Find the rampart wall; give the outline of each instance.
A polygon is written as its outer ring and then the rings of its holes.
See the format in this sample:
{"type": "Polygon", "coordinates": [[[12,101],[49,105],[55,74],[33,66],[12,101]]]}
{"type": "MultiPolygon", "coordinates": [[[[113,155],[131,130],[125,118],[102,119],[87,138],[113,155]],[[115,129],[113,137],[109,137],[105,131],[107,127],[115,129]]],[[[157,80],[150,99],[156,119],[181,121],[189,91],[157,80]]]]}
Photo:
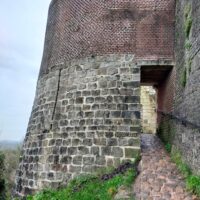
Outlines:
{"type": "Polygon", "coordinates": [[[16,193],[21,196],[26,195],[47,187],[58,187],[67,183],[72,178],[83,173],[91,173],[107,166],[116,166],[121,162],[128,160],[133,160],[140,154],[140,95],[139,91],[140,83],[140,66],[137,64],[138,60],[173,60],[174,34],[174,0],[68,0],[53,0],[50,5],[44,50],[34,103],[28,127],[16,180],[16,193]]]}

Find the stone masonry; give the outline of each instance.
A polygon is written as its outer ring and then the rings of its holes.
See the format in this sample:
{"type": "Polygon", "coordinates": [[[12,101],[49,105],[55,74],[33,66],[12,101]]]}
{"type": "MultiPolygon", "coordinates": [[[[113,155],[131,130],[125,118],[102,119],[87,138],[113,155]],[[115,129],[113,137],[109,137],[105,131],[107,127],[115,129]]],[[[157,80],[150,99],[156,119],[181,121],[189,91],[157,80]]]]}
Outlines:
{"type": "Polygon", "coordinates": [[[169,142],[173,144],[181,153],[184,161],[188,164],[195,174],[200,175],[200,103],[200,89],[199,85],[200,79],[200,16],[200,0],[176,0],[176,15],[175,38],[175,66],[166,80],[162,83],[158,89],[158,96],[163,98],[159,98],[158,108],[164,112],[169,113],[176,117],[172,119],[168,116],[163,117],[163,122],[165,122],[164,130],[164,137],[169,138],[169,142]]]}
{"type": "Polygon", "coordinates": [[[194,172],[200,175],[200,109],[200,84],[199,86],[200,78],[200,16],[200,1],[196,0],[185,0],[181,1],[177,1],[176,18],[177,21],[176,30],[179,34],[177,34],[176,39],[176,49],[175,53],[177,66],[176,67],[177,73],[176,86],[176,90],[174,112],[177,116],[194,124],[196,126],[191,126],[187,124],[184,126],[183,124],[179,123],[175,125],[176,134],[175,139],[175,144],[180,150],[184,156],[184,160],[191,166],[194,172]],[[189,33],[188,38],[185,32],[186,23],[186,14],[191,17],[192,23],[191,29],[189,33]],[[184,87],[181,83],[182,78],[183,80],[184,69],[186,73],[185,80],[186,82],[184,87]],[[189,47],[186,45],[189,44],[189,47]]]}
{"type": "Polygon", "coordinates": [[[50,73],[39,80],[37,90],[36,96],[23,149],[23,157],[18,171],[17,186],[17,190],[26,194],[33,190],[45,187],[57,187],[61,184],[65,184],[72,178],[82,173],[89,173],[94,172],[103,167],[110,166],[116,166],[126,160],[133,160],[139,155],[140,149],[140,141],[138,135],[140,131],[140,70],[137,66],[133,55],[111,55],[109,56],[98,56],[94,58],[87,58],[69,62],[57,69],[53,69],[50,73]]]}
{"type": "Polygon", "coordinates": [[[141,69],[139,63],[144,62],[165,63],[165,61],[173,61],[174,43],[174,22],[175,0],[52,0],[49,11],[43,57],[37,86],[35,99],[24,143],[16,178],[16,195],[25,196],[47,187],[57,187],[68,184],[69,180],[80,174],[91,173],[108,166],[115,166],[126,160],[134,160],[140,153],[141,114],[140,97],[140,79],[141,69]]]}

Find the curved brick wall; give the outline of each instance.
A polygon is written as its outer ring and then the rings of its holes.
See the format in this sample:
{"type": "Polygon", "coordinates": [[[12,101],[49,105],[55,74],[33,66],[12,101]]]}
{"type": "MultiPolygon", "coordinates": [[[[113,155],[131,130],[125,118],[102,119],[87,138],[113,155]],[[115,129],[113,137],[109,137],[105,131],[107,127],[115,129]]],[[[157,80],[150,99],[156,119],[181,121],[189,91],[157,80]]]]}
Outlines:
{"type": "Polygon", "coordinates": [[[53,0],[50,6],[49,17],[47,27],[47,31],[43,58],[41,66],[41,73],[46,72],[48,68],[53,66],[75,58],[81,58],[93,55],[101,55],[113,53],[129,53],[134,54],[139,58],[146,59],[169,58],[169,59],[173,58],[174,24],[174,15],[175,5],[174,0],[91,0],[53,0]]]}
{"type": "Polygon", "coordinates": [[[134,160],[140,152],[140,141],[139,137],[140,129],[140,68],[137,63],[138,59],[146,60],[151,59],[171,59],[173,55],[173,32],[174,0],[149,0],[143,1],[137,0],[56,0],[51,2],[49,13],[44,51],[40,74],[37,85],[36,95],[24,143],[19,167],[16,178],[16,194],[23,196],[47,187],[57,187],[67,183],[72,178],[82,173],[89,173],[108,166],[116,166],[124,160],[134,160]]]}

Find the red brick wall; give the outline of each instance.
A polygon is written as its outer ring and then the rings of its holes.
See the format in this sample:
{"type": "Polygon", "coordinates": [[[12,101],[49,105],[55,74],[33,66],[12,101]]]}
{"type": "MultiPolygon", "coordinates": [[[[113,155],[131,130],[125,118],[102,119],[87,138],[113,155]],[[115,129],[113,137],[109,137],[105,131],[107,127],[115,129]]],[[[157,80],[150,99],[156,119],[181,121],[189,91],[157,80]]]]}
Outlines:
{"type": "Polygon", "coordinates": [[[45,73],[48,68],[67,60],[79,58],[94,55],[99,55],[117,53],[128,53],[135,54],[137,58],[154,59],[164,58],[169,59],[173,58],[174,30],[174,18],[175,0],[53,0],[50,6],[44,52],[41,68],[41,73],[45,73]]]}
{"type": "MultiPolygon", "coordinates": [[[[174,110],[174,103],[175,91],[175,87],[176,71],[174,67],[169,73],[165,80],[157,87],[157,95],[158,107],[158,111],[161,111],[165,113],[172,113],[174,110]]],[[[161,117],[162,116],[160,112],[158,112],[158,123],[160,123],[161,117]]]]}

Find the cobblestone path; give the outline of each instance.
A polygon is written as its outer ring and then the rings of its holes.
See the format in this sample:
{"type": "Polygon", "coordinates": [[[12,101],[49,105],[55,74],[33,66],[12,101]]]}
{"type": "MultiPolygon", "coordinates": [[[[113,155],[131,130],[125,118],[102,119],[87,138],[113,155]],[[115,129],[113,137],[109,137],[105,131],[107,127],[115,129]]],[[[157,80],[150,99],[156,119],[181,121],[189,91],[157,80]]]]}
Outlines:
{"type": "Polygon", "coordinates": [[[185,188],[185,184],[180,174],[177,169],[175,164],[170,161],[170,158],[165,151],[160,141],[156,136],[144,134],[142,137],[142,159],[139,166],[140,174],[137,179],[134,185],[134,192],[136,196],[136,200],[198,200],[196,197],[186,192],[185,188]]]}

